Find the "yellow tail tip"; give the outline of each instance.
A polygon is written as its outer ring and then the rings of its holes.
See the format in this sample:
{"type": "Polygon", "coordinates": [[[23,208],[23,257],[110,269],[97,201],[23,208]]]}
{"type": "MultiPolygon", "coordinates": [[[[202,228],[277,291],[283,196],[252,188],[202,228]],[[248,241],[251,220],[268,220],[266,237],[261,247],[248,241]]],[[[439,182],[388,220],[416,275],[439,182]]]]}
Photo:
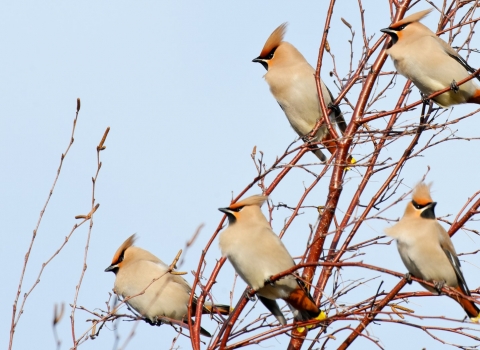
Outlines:
{"type": "Polygon", "coordinates": [[[326,319],[327,317],[326,313],[323,311],[321,311],[319,315],[316,318],[315,316],[315,320],[322,321],[326,319]]]}
{"type": "MultiPolygon", "coordinates": [[[[356,159],[352,157],[351,156],[350,164],[356,164],[356,159]]],[[[346,171],[350,171],[351,169],[350,167],[346,167],[344,170],[346,173],[346,171]]]]}
{"type": "Polygon", "coordinates": [[[478,317],[473,317],[469,319],[474,323],[479,323],[480,321],[480,314],[478,315],[476,316],[478,317]]]}
{"type": "MultiPolygon", "coordinates": [[[[326,313],[323,311],[322,310],[319,314],[319,315],[312,319],[313,320],[322,321],[326,319],[327,317],[326,313]]],[[[305,328],[310,329],[314,327],[314,325],[309,325],[305,327],[297,327],[297,331],[301,333],[303,333],[305,330],[305,328]]]]}

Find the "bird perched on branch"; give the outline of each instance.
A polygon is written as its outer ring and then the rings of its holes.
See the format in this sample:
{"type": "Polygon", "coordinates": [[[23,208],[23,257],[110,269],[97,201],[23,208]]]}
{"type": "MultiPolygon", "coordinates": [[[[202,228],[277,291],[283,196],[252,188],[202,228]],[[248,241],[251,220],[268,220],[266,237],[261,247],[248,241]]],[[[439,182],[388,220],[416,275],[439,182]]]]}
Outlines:
{"type": "MultiPolygon", "coordinates": [[[[283,23],[272,33],[266,42],[259,56],[252,61],[263,65],[267,71],[264,77],[269,86],[271,92],[284,112],[290,124],[300,137],[305,138],[313,129],[317,121],[323,117],[316,86],[315,71],[300,52],[290,43],[283,41],[287,23],[283,23]]],[[[347,126],[344,118],[338,106],[333,106],[333,96],[324,83],[320,81],[324,101],[326,106],[331,108],[330,119],[333,126],[337,125],[343,135],[347,126]]],[[[319,142],[332,154],[337,150],[337,143],[328,130],[327,126],[324,122],[320,127],[311,141],[319,142]]],[[[312,151],[322,163],[326,161],[326,155],[316,146],[312,151]]],[[[347,161],[350,165],[356,162],[350,155],[347,161]]]]}
{"type": "MultiPolygon", "coordinates": [[[[392,227],[385,229],[387,235],[396,239],[399,252],[402,260],[409,272],[413,276],[435,284],[436,288],[423,284],[421,285],[431,292],[438,294],[444,284],[454,289],[462,295],[470,297],[471,295],[462,272],[460,263],[449,235],[436,219],[434,209],[436,205],[430,195],[430,186],[420,182],[414,190],[411,202],[407,204],[404,215],[400,221],[392,227]]],[[[473,322],[478,323],[480,319],[480,309],[471,301],[458,296],[454,298],[463,308],[473,322]]]]}
{"type": "Polygon", "coordinates": [[[304,283],[294,275],[288,275],[274,282],[270,281],[270,277],[293,267],[295,263],[279,237],[273,232],[268,221],[262,213],[261,206],[268,198],[260,195],[255,195],[219,210],[228,215],[229,225],[219,236],[219,245],[223,256],[226,256],[242,279],[252,288],[256,291],[260,300],[282,325],[286,324],[285,318],[275,299],[283,299],[292,311],[296,321],[305,321],[313,319],[322,320],[326,318],[326,314],[317,307],[304,283]]]}
{"type": "MultiPolygon", "coordinates": [[[[475,103],[480,104],[480,88],[472,79],[458,87],[457,82],[465,78],[475,71],[452,47],[428,28],[419,22],[433,10],[429,9],[415,13],[381,30],[391,37],[391,43],[387,51],[399,73],[412,81],[425,97],[448,86],[453,89],[433,98],[438,105],[444,108],[457,104],[466,103],[475,103]]],[[[478,74],[476,78],[480,80],[478,74]]]]}
{"type": "MultiPolygon", "coordinates": [[[[162,316],[183,322],[188,319],[188,305],[191,292],[191,288],[187,281],[180,276],[171,273],[168,266],[158,258],[149,252],[133,245],[136,238],[133,234],[119,247],[114,256],[111,265],[105,269],[106,272],[113,271],[116,276],[114,288],[115,293],[124,298],[133,297],[126,302],[151,324],[159,324],[162,316]],[[158,280],[152,283],[154,279],[158,280]]],[[[218,313],[228,315],[230,311],[229,305],[219,305],[205,304],[203,313],[218,313]]],[[[211,336],[209,332],[201,328],[201,335],[211,336]]]]}

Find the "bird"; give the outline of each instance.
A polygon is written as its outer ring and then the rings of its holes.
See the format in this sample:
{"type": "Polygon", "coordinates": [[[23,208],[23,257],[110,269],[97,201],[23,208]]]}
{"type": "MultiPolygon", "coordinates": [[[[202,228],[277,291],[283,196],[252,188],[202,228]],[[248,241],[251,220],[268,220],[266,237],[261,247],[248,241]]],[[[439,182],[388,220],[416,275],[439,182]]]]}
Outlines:
{"type": "MultiPolygon", "coordinates": [[[[440,107],[447,108],[452,105],[467,103],[473,103],[480,104],[480,88],[472,79],[458,87],[456,83],[476,71],[452,47],[419,21],[428,15],[433,9],[428,9],[413,14],[392,24],[388,27],[380,30],[391,37],[391,41],[387,50],[398,72],[405,77],[413,82],[423,95],[422,98],[450,86],[453,89],[432,98],[440,107]]],[[[476,78],[480,80],[478,74],[476,78]]]]}
{"type": "MultiPolygon", "coordinates": [[[[162,317],[166,317],[183,322],[188,322],[188,305],[191,293],[191,288],[187,281],[178,275],[171,274],[167,265],[157,257],[148,251],[133,245],[136,239],[135,233],[127,239],[118,249],[113,257],[111,265],[105,269],[105,272],[114,272],[116,276],[114,287],[115,293],[123,298],[134,297],[127,300],[128,304],[141,315],[152,325],[158,325],[162,317]],[[158,280],[152,283],[154,279],[158,280]]],[[[205,303],[203,313],[218,313],[228,315],[230,311],[229,305],[214,305],[205,303]]],[[[209,332],[201,327],[201,334],[205,336],[212,336],[209,332]]]]}
{"type": "MultiPolygon", "coordinates": [[[[283,40],[286,31],[287,23],[283,23],[275,29],[267,40],[259,56],[251,61],[262,64],[267,71],[264,77],[270,88],[272,94],[284,112],[291,126],[299,136],[306,140],[308,135],[323,116],[317,91],[315,76],[316,71],[293,45],[283,40]]],[[[347,127],[345,120],[338,106],[333,106],[334,99],[332,94],[321,80],[321,87],[325,105],[331,108],[330,119],[333,126],[337,125],[343,135],[347,127]]],[[[318,130],[312,141],[321,143],[331,154],[335,153],[337,146],[336,141],[331,135],[325,123],[323,123],[318,130]]],[[[327,158],[319,148],[315,147],[312,151],[323,164],[327,158]]],[[[350,165],[356,162],[350,155],[347,161],[350,165]]]]}
{"type": "Polygon", "coordinates": [[[313,319],[321,321],[326,318],[325,312],[320,310],[313,300],[305,284],[295,274],[288,275],[274,282],[270,282],[270,277],[295,266],[293,259],[280,239],[272,230],[269,223],[261,211],[261,206],[269,198],[261,195],[254,195],[220,210],[228,216],[229,226],[219,235],[219,246],[223,255],[229,260],[238,274],[257,294],[258,298],[275,317],[281,325],[286,325],[286,320],[275,299],[283,299],[290,308],[296,321],[305,321],[313,319]]]}
{"type": "MultiPolygon", "coordinates": [[[[454,289],[462,295],[470,297],[471,295],[466,283],[456,251],[449,235],[436,219],[434,210],[437,203],[432,200],[430,193],[430,185],[420,181],[413,190],[412,201],[407,204],[404,215],[400,221],[393,226],[385,229],[386,234],[396,240],[399,253],[403,262],[410,274],[425,281],[434,283],[435,288],[425,284],[421,283],[422,286],[432,293],[437,294],[445,284],[454,289]]],[[[471,301],[458,296],[453,298],[461,305],[473,322],[478,323],[480,319],[480,309],[471,301]]]]}

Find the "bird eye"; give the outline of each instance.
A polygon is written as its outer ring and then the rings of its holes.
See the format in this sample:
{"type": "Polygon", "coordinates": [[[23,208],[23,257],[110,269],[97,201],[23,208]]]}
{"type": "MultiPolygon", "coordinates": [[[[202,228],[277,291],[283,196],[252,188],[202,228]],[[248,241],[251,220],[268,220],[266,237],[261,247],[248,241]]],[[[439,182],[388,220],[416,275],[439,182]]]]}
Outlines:
{"type": "Polygon", "coordinates": [[[236,208],[232,209],[229,210],[236,212],[240,212],[243,208],[243,206],[241,207],[236,208]]]}
{"type": "Polygon", "coordinates": [[[395,28],[395,30],[400,31],[404,29],[408,24],[404,24],[400,26],[401,27],[395,28]]]}
{"type": "Polygon", "coordinates": [[[268,60],[272,59],[274,56],[274,54],[277,48],[272,49],[271,51],[266,58],[268,60]]]}
{"type": "Polygon", "coordinates": [[[419,210],[424,208],[430,204],[432,203],[428,203],[424,205],[421,205],[416,202],[413,200],[412,199],[412,204],[415,208],[419,210]]]}

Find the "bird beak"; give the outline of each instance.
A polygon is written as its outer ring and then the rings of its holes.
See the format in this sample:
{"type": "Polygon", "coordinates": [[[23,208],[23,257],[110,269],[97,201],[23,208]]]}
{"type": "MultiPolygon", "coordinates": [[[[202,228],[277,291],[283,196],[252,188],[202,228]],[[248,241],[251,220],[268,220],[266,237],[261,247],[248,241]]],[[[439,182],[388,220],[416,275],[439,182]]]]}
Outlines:
{"type": "Polygon", "coordinates": [[[229,208],[218,208],[218,210],[226,214],[231,214],[231,212],[229,208]]]}
{"type": "Polygon", "coordinates": [[[395,34],[396,36],[396,32],[393,30],[388,28],[384,28],[380,30],[382,32],[390,35],[394,35],[395,34]]]}
{"type": "Polygon", "coordinates": [[[268,64],[268,60],[263,59],[259,57],[256,58],[251,61],[254,62],[262,64],[262,65],[268,72],[269,67],[268,64]]]}
{"type": "Polygon", "coordinates": [[[389,42],[387,47],[388,49],[392,47],[398,40],[398,35],[397,31],[393,30],[389,28],[384,28],[380,30],[380,31],[389,35],[391,39],[391,41],[389,42]]]}
{"type": "Polygon", "coordinates": [[[104,270],[106,272],[108,272],[113,271],[119,267],[116,265],[111,265],[104,270]]]}
{"type": "Polygon", "coordinates": [[[435,213],[434,209],[437,203],[438,202],[431,202],[420,215],[422,218],[429,219],[436,219],[435,213]]]}

